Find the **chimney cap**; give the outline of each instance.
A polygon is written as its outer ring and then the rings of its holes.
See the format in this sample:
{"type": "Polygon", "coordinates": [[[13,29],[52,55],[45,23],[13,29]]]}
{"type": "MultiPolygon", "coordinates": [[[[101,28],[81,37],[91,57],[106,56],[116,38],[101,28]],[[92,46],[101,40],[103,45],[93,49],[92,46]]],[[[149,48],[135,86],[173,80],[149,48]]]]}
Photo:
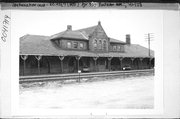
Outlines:
{"type": "Polygon", "coordinates": [[[130,34],[126,34],[126,37],[130,37],[130,34]]]}
{"type": "Polygon", "coordinates": [[[72,26],[71,25],[67,25],[67,30],[72,30],[72,26]]]}

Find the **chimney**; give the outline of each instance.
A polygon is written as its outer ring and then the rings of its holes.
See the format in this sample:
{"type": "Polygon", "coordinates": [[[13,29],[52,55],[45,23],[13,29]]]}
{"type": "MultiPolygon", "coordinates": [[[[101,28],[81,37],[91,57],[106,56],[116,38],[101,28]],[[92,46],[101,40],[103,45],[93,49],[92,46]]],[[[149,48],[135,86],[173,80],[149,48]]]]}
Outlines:
{"type": "Polygon", "coordinates": [[[98,21],[98,25],[101,25],[101,21],[98,21]]]}
{"type": "Polygon", "coordinates": [[[67,30],[70,31],[72,30],[72,26],[71,25],[67,25],[67,30]]]}
{"type": "Polygon", "coordinates": [[[126,37],[126,44],[130,45],[131,43],[130,34],[127,34],[126,37]]]}

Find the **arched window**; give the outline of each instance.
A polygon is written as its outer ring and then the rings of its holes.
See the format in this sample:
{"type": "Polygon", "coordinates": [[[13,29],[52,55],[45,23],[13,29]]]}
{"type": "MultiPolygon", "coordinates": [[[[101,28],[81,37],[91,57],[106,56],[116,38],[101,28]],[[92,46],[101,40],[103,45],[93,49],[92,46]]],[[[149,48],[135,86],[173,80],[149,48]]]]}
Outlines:
{"type": "Polygon", "coordinates": [[[103,49],[106,50],[106,41],[104,39],[103,45],[103,49]]]}
{"type": "Polygon", "coordinates": [[[96,50],[97,46],[97,41],[98,40],[94,39],[94,47],[96,50]]]}
{"type": "Polygon", "coordinates": [[[99,48],[101,51],[102,47],[102,42],[103,41],[99,40],[99,48]]]}

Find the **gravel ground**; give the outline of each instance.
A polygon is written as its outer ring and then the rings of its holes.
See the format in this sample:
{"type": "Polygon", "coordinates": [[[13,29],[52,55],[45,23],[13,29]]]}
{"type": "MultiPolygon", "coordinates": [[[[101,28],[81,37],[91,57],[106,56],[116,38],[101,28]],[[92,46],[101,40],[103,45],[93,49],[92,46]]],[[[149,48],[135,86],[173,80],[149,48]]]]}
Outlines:
{"type": "Polygon", "coordinates": [[[135,109],[133,108],[140,109],[149,109],[153,108],[154,104],[154,96],[153,92],[154,86],[154,76],[138,76],[134,77],[128,77],[124,78],[120,77],[100,78],[86,79],[81,79],[81,83],[78,83],[72,80],[68,81],[61,81],[32,83],[28,83],[20,84],[20,107],[25,108],[82,108],[93,108],[116,109],[135,109]]]}

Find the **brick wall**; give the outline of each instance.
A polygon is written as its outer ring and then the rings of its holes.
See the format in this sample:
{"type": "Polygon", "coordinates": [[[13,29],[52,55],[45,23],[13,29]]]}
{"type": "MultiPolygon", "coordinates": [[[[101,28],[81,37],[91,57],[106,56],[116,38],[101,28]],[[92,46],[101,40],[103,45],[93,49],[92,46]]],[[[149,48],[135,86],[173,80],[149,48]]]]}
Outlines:
{"type": "Polygon", "coordinates": [[[104,31],[102,27],[100,26],[98,26],[96,30],[95,28],[95,30],[89,39],[89,47],[90,51],[98,51],[107,52],[109,48],[108,46],[109,44],[109,40],[104,31]],[[101,49],[97,49],[100,48],[100,44],[99,43],[100,39],[102,43],[102,51],[101,49]],[[106,49],[103,48],[103,42],[106,41],[106,49]],[[94,43],[96,39],[97,41],[97,48],[94,47],[94,43]]]}

